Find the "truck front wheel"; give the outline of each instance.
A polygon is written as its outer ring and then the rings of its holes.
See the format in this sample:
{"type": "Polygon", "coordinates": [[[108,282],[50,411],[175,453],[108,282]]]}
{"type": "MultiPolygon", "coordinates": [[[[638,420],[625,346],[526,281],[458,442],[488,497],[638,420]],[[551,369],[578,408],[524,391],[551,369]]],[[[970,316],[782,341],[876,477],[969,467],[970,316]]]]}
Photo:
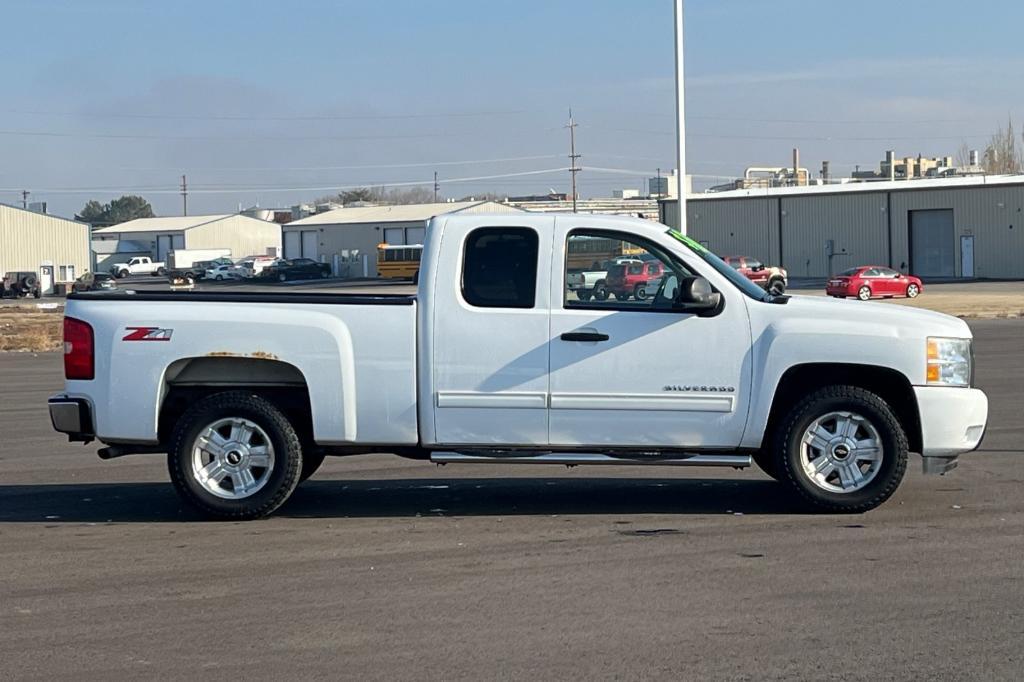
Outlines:
{"type": "Polygon", "coordinates": [[[902,481],[907,463],[908,442],[904,429],[886,402],[876,394],[855,386],[831,386],[816,391],[794,406],[780,422],[774,438],[775,471],[779,480],[818,510],[830,512],[863,512],[875,508],[890,497],[902,481]]]}
{"type": "Polygon", "coordinates": [[[271,403],[248,391],[229,391],[209,396],[192,406],[177,422],[168,456],[169,473],[179,496],[209,517],[227,519],[253,519],[269,515],[285,502],[298,484],[303,465],[300,439],[287,417],[271,403]]]}

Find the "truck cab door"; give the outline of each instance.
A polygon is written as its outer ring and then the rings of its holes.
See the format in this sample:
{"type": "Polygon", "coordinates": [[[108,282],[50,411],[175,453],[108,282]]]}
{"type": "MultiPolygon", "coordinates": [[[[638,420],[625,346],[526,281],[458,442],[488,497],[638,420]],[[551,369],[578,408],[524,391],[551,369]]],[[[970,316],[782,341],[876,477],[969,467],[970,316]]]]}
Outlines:
{"type": "Polygon", "coordinates": [[[443,258],[441,266],[425,271],[420,286],[432,286],[433,305],[432,320],[421,320],[422,329],[432,329],[431,346],[426,353],[432,363],[429,392],[421,390],[421,400],[432,401],[434,434],[424,433],[425,442],[445,446],[515,447],[547,445],[548,358],[552,216],[503,216],[454,216],[446,219],[440,232],[440,248],[435,245],[433,265],[443,258]]]}
{"type": "Polygon", "coordinates": [[[750,326],[744,295],[733,287],[719,287],[725,303],[715,315],[703,317],[676,309],[661,285],[642,300],[582,300],[564,285],[564,265],[576,247],[604,238],[612,249],[640,253],[641,260],[658,260],[665,270],[663,281],[675,281],[675,277],[702,274],[696,266],[715,271],[695,253],[689,253],[690,265],[680,254],[688,249],[666,235],[648,239],[626,232],[586,227],[586,217],[560,216],[556,220],[553,256],[550,362],[551,366],[549,432],[551,447],[589,446],[606,448],[729,449],[739,446],[746,423],[752,375],[750,326]]]}

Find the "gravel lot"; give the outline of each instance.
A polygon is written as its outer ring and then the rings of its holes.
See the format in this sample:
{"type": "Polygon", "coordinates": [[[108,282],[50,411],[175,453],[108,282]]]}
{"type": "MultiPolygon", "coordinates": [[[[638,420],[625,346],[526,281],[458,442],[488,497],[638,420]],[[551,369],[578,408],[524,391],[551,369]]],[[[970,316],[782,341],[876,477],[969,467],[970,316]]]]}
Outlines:
{"type": "Polygon", "coordinates": [[[205,523],[179,508],[160,457],[139,456],[101,463],[90,447],[66,444],[48,425],[44,398],[62,385],[59,355],[0,354],[0,381],[9,388],[0,417],[0,664],[4,678],[278,679],[288,677],[381,679],[722,678],[744,679],[1018,678],[1024,663],[1024,482],[1021,465],[1024,321],[975,321],[979,384],[989,392],[993,413],[984,446],[944,478],[923,477],[915,460],[899,493],[879,510],[860,516],[812,516],[794,513],[773,483],[758,473],[640,468],[436,467],[382,455],[330,461],[272,520],[248,523],[205,523]]]}

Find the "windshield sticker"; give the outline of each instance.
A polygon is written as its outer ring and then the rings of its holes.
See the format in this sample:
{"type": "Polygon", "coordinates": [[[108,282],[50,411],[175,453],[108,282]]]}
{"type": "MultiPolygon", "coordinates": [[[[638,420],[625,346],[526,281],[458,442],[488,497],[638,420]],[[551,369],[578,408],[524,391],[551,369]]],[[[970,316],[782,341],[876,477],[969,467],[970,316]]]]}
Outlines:
{"type": "Polygon", "coordinates": [[[680,232],[681,231],[669,228],[666,233],[698,253],[706,253],[709,251],[705,246],[680,232]]]}

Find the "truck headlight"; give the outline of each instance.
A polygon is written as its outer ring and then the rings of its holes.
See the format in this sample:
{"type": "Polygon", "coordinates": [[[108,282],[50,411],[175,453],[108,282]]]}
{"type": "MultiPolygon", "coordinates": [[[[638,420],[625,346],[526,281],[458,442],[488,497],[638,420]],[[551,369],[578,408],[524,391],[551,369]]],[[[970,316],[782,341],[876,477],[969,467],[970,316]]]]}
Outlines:
{"type": "Polygon", "coordinates": [[[928,337],[927,342],[927,370],[926,375],[928,384],[936,385],[965,387],[970,385],[972,377],[972,358],[971,339],[928,337]]]}

